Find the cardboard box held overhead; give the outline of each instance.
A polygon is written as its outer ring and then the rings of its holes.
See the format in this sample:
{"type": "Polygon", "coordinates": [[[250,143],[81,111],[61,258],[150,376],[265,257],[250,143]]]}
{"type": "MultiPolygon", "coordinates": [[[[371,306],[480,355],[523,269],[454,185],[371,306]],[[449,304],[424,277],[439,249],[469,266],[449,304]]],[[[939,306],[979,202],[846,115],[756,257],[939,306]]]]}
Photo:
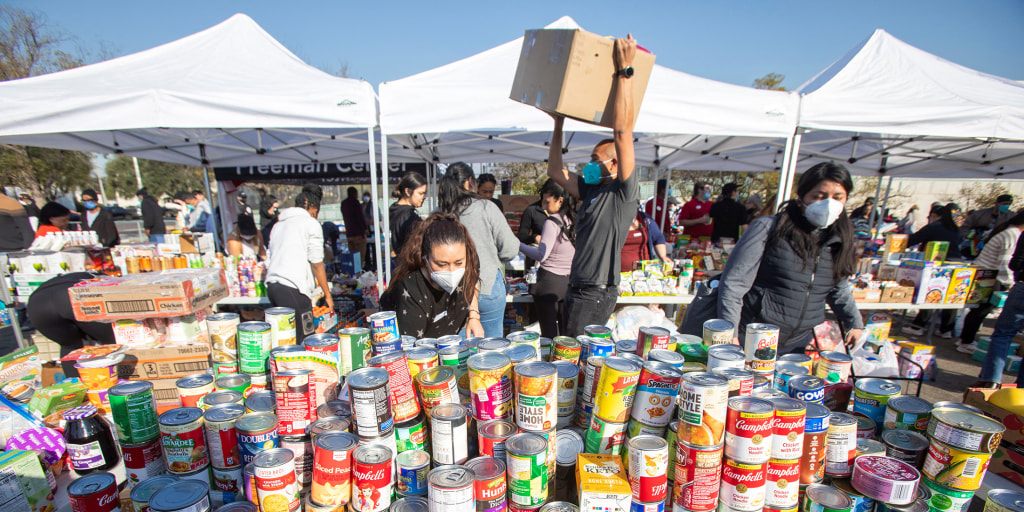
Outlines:
{"type": "MultiPolygon", "coordinates": [[[[550,113],[556,113],[582,121],[612,128],[612,92],[616,71],[613,54],[613,40],[578,29],[542,29],[526,31],[510,98],[550,113]]],[[[634,121],[638,115],[655,61],[655,55],[638,48],[632,65],[636,73],[632,76],[634,121]]]]}

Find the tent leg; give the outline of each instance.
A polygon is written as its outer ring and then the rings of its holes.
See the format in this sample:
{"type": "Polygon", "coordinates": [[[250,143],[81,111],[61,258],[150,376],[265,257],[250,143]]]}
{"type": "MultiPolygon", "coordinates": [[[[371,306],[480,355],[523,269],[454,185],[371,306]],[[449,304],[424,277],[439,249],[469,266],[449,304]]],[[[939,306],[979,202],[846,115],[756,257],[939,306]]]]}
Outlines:
{"type": "MultiPolygon", "coordinates": [[[[879,176],[874,197],[875,199],[875,203],[872,208],[869,212],[869,226],[874,226],[877,220],[875,216],[875,212],[876,208],[879,203],[879,199],[881,195],[882,185],[883,180],[884,176],[882,174],[884,171],[884,165],[883,168],[879,170],[879,176]]],[[[877,231],[875,234],[877,235],[877,231]]]]}
{"type": "MultiPolygon", "coordinates": [[[[383,241],[383,261],[378,260],[378,265],[384,265],[386,278],[389,283],[393,270],[391,264],[390,225],[389,212],[382,212],[381,217],[383,217],[384,227],[383,233],[378,228],[375,234],[378,248],[383,241]]],[[[387,136],[381,131],[381,154],[382,158],[381,165],[383,177],[383,192],[384,202],[388,203],[387,185],[389,182],[389,165],[387,141],[387,136]]],[[[379,221],[374,223],[379,226],[379,221]]],[[[375,217],[378,212],[374,212],[375,217]]]]}
{"type": "Polygon", "coordinates": [[[383,293],[384,289],[381,254],[379,239],[380,234],[379,227],[379,223],[377,218],[378,206],[377,176],[376,169],[376,155],[374,147],[373,127],[367,129],[367,135],[370,163],[371,188],[372,198],[372,214],[375,219],[374,223],[375,239],[375,254],[377,258],[377,285],[379,293],[383,293]]]}
{"type": "Polygon", "coordinates": [[[787,201],[793,184],[802,137],[802,133],[797,131],[787,142],[784,154],[784,163],[782,172],[780,176],[780,183],[774,207],[776,213],[783,203],[787,201]]]}
{"type": "Polygon", "coordinates": [[[667,201],[670,195],[669,190],[671,187],[671,176],[672,170],[670,168],[666,170],[666,185],[665,192],[663,197],[662,216],[660,224],[664,233],[665,228],[668,216],[669,205],[667,201]]]}
{"type": "Polygon", "coordinates": [[[880,229],[884,219],[883,215],[887,207],[887,202],[890,196],[893,179],[893,176],[889,176],[888,181],[884,195],[881,203],[881,207],[879,210],[880,215],[875,225],[875,231],[877,235],[880,231],[880,229]]]}
{"type": "MultiPolygon", "coordinates": [[[[205,144],[199,144],[199,148],[201,159],[206,195],[211,206],[211,214],[212,216],[215,212],[211,202],[213,198],[211,191],[209,177],[209,171],[208,167],[209,163],[206,156],[206,149],[205,144]]],[[[225,222],[225,213],[221,207],[220,221],[222,232],[227,233],[225,222]]],[[[214,247],[221,248],[220,239],[218,235],[217,229],[214,229],[213,235],[214,239],[214,247]]],[[[218,199],[218,205],[220,202],[218,199]]]]}

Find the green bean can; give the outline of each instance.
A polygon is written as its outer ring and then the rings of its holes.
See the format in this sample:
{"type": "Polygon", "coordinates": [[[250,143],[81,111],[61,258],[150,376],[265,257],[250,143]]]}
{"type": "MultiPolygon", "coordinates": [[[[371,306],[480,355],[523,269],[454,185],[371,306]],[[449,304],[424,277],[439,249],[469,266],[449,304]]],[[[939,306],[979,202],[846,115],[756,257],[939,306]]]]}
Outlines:
{"type": "Polygon", "coordinates": [[[542,436],[532,433],[521,433],[508,438],[506,442],[506,450],[508,490],[512,505],[516,508],[527,509],[540,507],[548,499],[548,472],[547,461],[548,441],[542,436]]]}
{"type": "Polygon", "coordinates": [[[271,347],[271,324],[264,322],[246,322],[239,324],[237,334],[238,343],[239,367],[240,371],[246,373],[264,373],[267,369],[267,361],[271,347]]]}
{"type": "Polygon", "coordinates": [[[365,367],[365,361],[371,357],[370,331],[368,328],[356,327],[341,329],[339,332],[339,345],[340,375],[346,376],[353,371],[365,367]]]}
{"type": "Polygon", "coordinates": [[[929,478],[922,478],[921,480],[926,487],[931,491],[931,496],[928,502],[929,508],[936,511],[947,512],[967,512],[974,497],[975,491],[967,491],[949,488],[938,483],[929,478]]]}
{"type": "Polygon", "coordinates": [[[147,442],[159,437],[159,426],[155,402],[153,394],[153,383],[146,381],[133,381],[115,385],[108,390],[108,397],[118,437],[121,444],[137,444],[147,442]]]}

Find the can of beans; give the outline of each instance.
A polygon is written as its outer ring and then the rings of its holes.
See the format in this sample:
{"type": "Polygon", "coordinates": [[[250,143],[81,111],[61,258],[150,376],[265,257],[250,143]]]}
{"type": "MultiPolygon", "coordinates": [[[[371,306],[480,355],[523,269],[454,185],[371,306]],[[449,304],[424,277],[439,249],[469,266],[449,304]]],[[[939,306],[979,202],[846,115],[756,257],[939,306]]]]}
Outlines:
{"type": "Polygon", "coordinates": [[[253,391],[249,396],[244,399],[244,404],[248,413],[269,412],[274,412],[276,409],[276,402],[272,390],[260,389],[262,390],[253,391]]]}
{"type": "Polygon", "coordinates": [[[729,399],[726,426],[726,456],[735,461],[750,464],[763,464],[771,458],[773,443],[774,407],[771,401],[750,397],[735,397],[729,399]]]}
{"type": "Polygon", "coordinates": [[[237,331],[239,368],[240,372],[253,374],[267,372],[267,361],[271,347],[271,324],[264,322],[243,322],[238,325],[237,331]]]}
{"type": "Polygon", "coordinates": [[[268,511],[283,511],[294,512],[299,510],[301,505],[300,494],[301,487],[296,478],[293,453],[289,449],[277,448],[260,452],[252,461],[255,471],[257,497],[261,510],[268,511]]]}
{"type": "Polygon", "coordinates": [[[765,503],[767,463],[755,464],[749,464],[727,459],[723,464],[722,477],[722,484],[720,494],[721,505],[734,510],[750,512],[756,512],[761,510],[765,503]]]}
{"type": "Polygon", "coordinates": [[[714,510],[718,503],[721,479],[724,445],[699,447],[683,442],[677,442],[674,486],[675,504],[686,510],[690,510],[698,512],[708,512],[714,510]]]}
{"type": "Polygon", "coordinates": [[[259,453],[279,447],[278,424],[277,418],[272,412],[249,413],[235,420],[235,428],[238,434],[238,447],[243,465],[249,465],[259,453]]]}
{"type": "Polygon", "coordinates": [[[352,478],[352,508],[358,512],[382,512],[388,509],[391,502],[394,470],[392,453],[387,447],[373,445],[369,446],[360,446],[353,451],[352,478]]]}
{"type": "Polygon", "coordinates": [[[799,502],[800,459],[786,460],[773,458],[768,463],[766,470],[766,486],[764,507],[779,510],[797,509],[799,502]]]}
{"type": "Polygon", "coordinates": [[[605,359],[594,395],[594,407],[593,416],[611,423],[625,423],[628,418],[630,410],[632,406],[637,384],[640,377],[641,365],[621,358],[610,357],[605,359]]]}
{"type": "MultiPolygon", "coordinates": [[[[166,474],[165,475],[155,476],[147,478],[137,483],[131,490],[129,495],[131,503],[131,509],[135,512],[149,512],[149,500],[151,496],[161,489],[173,483],[181,481],[180,478],[174,475],[166,474]]],[[[76,512],[81,511],[71,508],[76,512]]]]}
{"type": "Polygon", "coordinates": [[[428,492],[429,512],[475,512],[475,478],[473,472],[466,467],[451,465],[444,465],[431,470],[428,477],[429,483],[428,492]]]}
{"type": "Polygon", "coordinates": [[[246,413],[244,406],[237,404],[225,404],[207,409],[204,415],[205,434],[211,463],[215,468],[227,468],[240,466],[242,462],[238,441],[238,433],[234,423],[246,413]]]}
{"type": "Polygon", "coordinates": [[[283,436],[279,437],[279,443],[280,447],[290,450],[293,454],[296,478],[305,493],[311,483],[314,464],[313,444],[309,435],[302,436],[283,436]]]}
{"type": "Polygon", "coordinates": [[[629,440],[628,467],[629,480],[634,502],[645,502],[664,501],[667,496],[667,474],[669,446],[665,440],[656,436],[642,435],[629,440]]]}
{"type": "Polygon", "coordinates": [[[822,404],[824,397],[824,382],[821,378],[814,376],[800,376],[791,378],[788,382],[789,395],[794,399],[805,402],[822,404]]]}
{"type": "Polygon", "coordinates": [[[520,428],[525,430],[538,431],[554,428],[557,420],[558,390],[556,386],[558,369],[555,365],[545,362],[530,362],[519,365],[514,370],[516,395],[516,421],[520,428]]]}
{"type": "Polygon", "coordinates": [[[319,506],[326,506],[343,507],[349,503],[351,496],[351,485],[352,455],[357,446],[357,438],[351,434],[340,432],[331,432],[317,436],[313,456],[312,484],[310,491],[310,498],[313,503],[319,506]]]}
{"type": "Polygon", "coordinates": [[[804,403],[790,398],[775,398],[770,400],[774,406],[774,416],[772,446],[772,458],[780,460],[799,460],[803,454],[803,443],[807,408],[804,403]]]}
{"type": "Polygon", "coordinates": [[[194,407],[205,408],[204,397],[214,390],[214,379],[212,375],[205,374],[195,374],[180,378],[175,383],[183,407],[194,407]]]}
{"type": "Polygon", "coordinates": [[[573,364],[579,363],[582,346],[578,340],[574,338],[566,336],[557,336],[552,340],[551,363],[561,360],[567,361],[573,364]]]}
{"type": "Polygon", "coordinates": [[[167,411],[159,416],[162,445],[168,469],[173,473],[188,473],[207,466],[209,462],[203,424],[203,410],[196,407],[182,407],[167,411]]]}
{"type": "Polygon", "coordinates": [[[121,451],[124,464],[127,482],[127,488],[132,488],[140,482],[154,476],[166,474],[167,468],[162,449],[162,441],[159,436],[147,442],[135,444],[120,444],[121,451]]]}
{"type": "Polygon", "coordinates": [[[777,364],[774,376],[774,388],[789,395],[789,388],[788,383],[791,378],[810,374],[810,370],[802,366],[793,363],[785,362],[780,360],[777,364]]]}
{"type": "Polygon", "coordinates": [[[633,407],[630,415],[632,419],[641,424],[664,429],[672,418],[675,407],[675,402],[683,373],[668,364],[652,361],[644,364],[640,375],[633,407]]]}
{"type": "Polygon", "coordinates": [[[348,375],[354,370],[365,366],[365,361],[371,357],[370,329],[360,327],[352,327],[339,330],[339,348],[340,372],[342,376],[348,375]]]}
{"type": "Polygon", "coordinates": [[[506,419],[512,417],[513,380],[511,359],[503,353],[491,352],[473,354],[468,361],[468,367],[470,394],[472,398],[472,409],[477,419],[481,421],[489,421],[497,419],[506,419]]]}
{"type": "Polygon", "coordinates": [[[907,430],[889,430],[882,433],[881,439],[885,446],[885,456],[897,460],[904,462],[916,468],[921,468],[928,451],[929,441],[925,436],[918,433],[907,430]]]}
{"type": "Polygon", "coordinates": [[[271,348],[286,345],[296,345],[296,326],[295,311],[293,308],[281,307],[273,307],[265,309],[265,321],[271,325],[271,348]]]}
{"type": "Polygon", "coordinates": [[[481,456],[493,457],[502,460],[506,458],[506,450],[505,446],[506,440],[517,432],[517,428],[515,424],[507,420],[495,420],[483,423],[478,426],[478,442],[479,452],[481,456]]]}
{"type": "Polygon", "coordinates": [[[849,414],[834,412],[830,414],[827,437],[825,474],[833,478],[848,478],[852,473],[854,460],[856,456],[857,447],[856,443],[857,439],[856,432],[857,419],[849,414]]]}
{"type": "Polygon", "coordinates": [[[434,408],[431,419],[431,423],[433,458],[435,465],[462,464],[468,459],[468,410],[460,404],[443,404],[434,408]]]}
{"type": "Polygon", "coordinates": [[[430,471],[430,457],[428,453],[422,450],[411,450],[399,454],[396,459],[397,473],[397,492],[403,496],[422,496],[428,493],[428,475],[430,471]]]}
{"type": "Polygon", "coordinates": [[[548,478],[547,457],[548,441],[539,435],[531,433],[520,433],[509,438],[506,443],[507,457],[507,472],[509,495],[511,504],[522,507],[539,507],[548,499],[548,478]]]}
{"type": "Polygon", "coordinates": [[[951,447],[970,452],[993,453],[998,447],[1006,428],[1003,424],[984,415],[956,409],[941,408],[932,410],[927,429],[929,437],[951,447]]]}
{"type": "Polygon", "coordinates": [[[646,358],[651,350],[656,349],[667,349],[670,343],[671,333],[666,329],[659,327],[645,326],[639,328],[637,339],[636,355],[646,358]]]}
{"type": "Polygon", "coordinates": [[[315,384],[311,384],[312,370],[286,370],[275,373],[273,380],[273,388],[276,401],[276,414],[278,418],[278,427],[279,435],[286,436],[302,435],[306,433],[306,429],[313,419],[316,407],[316,391],[315,384]]]}
{"type": "Polygon", "coordinates": [[[580,372],[578,366],[574,363],[564,360],[558,360],[553,363],[557,369],[557,399],[558,407],[557,411],[559,423],[565,417],[570,423],[575,412],[575,408],[577,392],[577,385],[580,372]]]}
{"type": "Polygon", "coordinates": [[[883,425],[883,430],[911,430],[923,434],[927,432],[927,427],[932,409],[932,404],[918,397],[901,395],[890,398],[887,402],[883,425]]]}
{"type": "Polygon", "coordinates": [[[824,479],[827,449],[827,435],[830,427],[831,411],[822,405],[810,403],[806,405],[804,436],[801,460],[801,485],[812,484],[820,482],[824,479]]]}
{"type": "Polygon", "coordinates": [[[367,438],[372,438],[387,434],[393,430],[394,422],[389,404],[389,375],[386,369],[374,367],[367,367],[352,371],[346,380],[349,390],[357,436],[367,438]]]}
{"type": "Polygon", "coordinates": [[[384,368],[389,373],[389,382],[390,398],[395,422],[402,422],[413,418],[420,413],[419,401],[416,395],[406,356],[404,351],[397,351],[375,356],[367,360],[367,366],[384,368]]]}
{"type": "Polygon", "coordinates": [[[932,438],[924,464],[921,472],[926,476],[940,485],[963,491],[974,491],[979,489],[992,456],[991,453],[966,450],[952,446],[932,438]]]}
{"type": "Polygon", "coordinates": [[[761,323],[747,324],[744,343],[746,362],[750,369],[754,371],[774,371],[776,361],[780,327],[771,324],[761,323]]]}
{"type": "Polygon", "coordinates": [[[677,403],[679,426],[678,438],[682,442],[697,446],[716,446],[723,443],[724,439],[728,396],[728,380],[723,377],[703,372],[692,372],[683,375],[677,403]]]}
{"type": "Polygon", "coordinates": [[[507,505],[506,463],[502,459],[491,457],[478,457],[467,462],[465,466],[472,471],[475,477],[475,499],[477,512],[503,512],[507,505]]]}
{"type": "Polygon", "coordinates": [[[902,393],[902,385],[889,380],[876,378],[857,379],[854,388],[854,399],[853,412],[859,413],[872,419],[878,427],[879,431],[884,419],[888,400],[902,393]]]}
{"type": "Polygon", "coordinates": [[[846,494],[840,490],[829,486],[817,484],[812,484],[807,486],[804,493],[804,501],[803,512],[852,512],[853,506],[853,500],[846,494]]]}

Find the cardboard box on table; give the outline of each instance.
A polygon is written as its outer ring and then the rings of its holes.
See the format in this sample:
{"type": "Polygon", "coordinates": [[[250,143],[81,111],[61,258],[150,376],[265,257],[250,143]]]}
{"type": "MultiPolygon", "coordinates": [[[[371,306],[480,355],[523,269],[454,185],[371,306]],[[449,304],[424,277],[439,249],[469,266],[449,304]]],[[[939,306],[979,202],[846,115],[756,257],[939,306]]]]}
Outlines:
{"type": "Polygon", "coordinates": [[[131,274],[121,277],[84,281],[68,289],[75,318],[80,321],[112,321],[125,318],[132,319],[148,317],[174,317],[196,312],[229,295],[225,276],[222,269],[177,269],[168,271],[140,274],[131,274]]]}
{"type": "Polygon", "coordinates": [[[914,304],[941,304],[945,299],[954,268],[961,268],[954,266],[940,265],[930,261],[909,260],[902,263],[897,273],[897,280],[901,286],[915,286],[914,304]]]}
{"type": "Polygon", "coordinates": [[[963,402],[979,408],[989,416],[1002,422],[1006,429],[999,446],[993,455],[987,470],[1020,485],[1024,485],[1024,417],[1001,408],[989,402],[988,398],[997,390],[991,389],[976,389],[972,388],[967,390],[963,402]]]}
{"type": "MultiPolygon", "coordinates": [[[[613,54],[614,46],[612,39],[578,29],[541,29],[526,31],[516,72],[510,95],[512,99],[550,113],[556,113],[586,122],[612,128],[612,90],[616,71],[613,54]]],[[[638,115],[655,60],[654,55],[638,48],[632,64],[635,73],[632,79],[634,120],[638,115]]]]}
{"type": "Polygon", "coordinates": [[[915,288],[912,286],[903,286],[895,282],[891,281],[883,285],[880,302],[885,303],[912,303],[914,298],[915,288]]]}

